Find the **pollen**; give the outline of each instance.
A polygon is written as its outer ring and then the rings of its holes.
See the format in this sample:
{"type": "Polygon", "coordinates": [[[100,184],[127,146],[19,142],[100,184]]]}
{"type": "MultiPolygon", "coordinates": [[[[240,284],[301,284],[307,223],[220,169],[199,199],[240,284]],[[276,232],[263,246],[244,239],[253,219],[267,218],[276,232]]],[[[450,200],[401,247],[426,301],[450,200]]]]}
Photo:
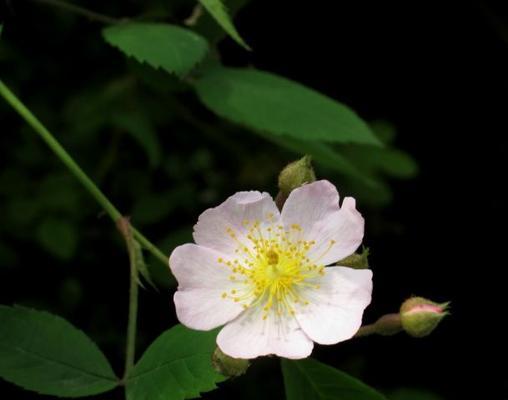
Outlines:
{"type": "Polygon", "coordinates": [[[229,277],[232,286],[229,290],[230,296],[225,291],[220,297],[240,304],[245,310],[254,307],[262,310],[261,316],[264,321],[272,314],[277,318],[295,315],[298,307],[309,305],[311,300],[306,295],[309,289],[314,290],[319,289],[317,282],[326,272],[325,267],[317,262],[335,244],[335,240],[328,241],[324,254],[320,254],[317,258],[311,261],[308,255],[309,251],[317,244],[315,240],[305,240],[304,230],[298,223],[285,226],[276,223],[274,214],[268,213],[265,220],[243,220],[242,225],[247,232],[235,231],[231,228],[227,228],[226,232],[237,244],[235,259],[226,261],[219,257],[218,262],[231,270],[229,277]]]}

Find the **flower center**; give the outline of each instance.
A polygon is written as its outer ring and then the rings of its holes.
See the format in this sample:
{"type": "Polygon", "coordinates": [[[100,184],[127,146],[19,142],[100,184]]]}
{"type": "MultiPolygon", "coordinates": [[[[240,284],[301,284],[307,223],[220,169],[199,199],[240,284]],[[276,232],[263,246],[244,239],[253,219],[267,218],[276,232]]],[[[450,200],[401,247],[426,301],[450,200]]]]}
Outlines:
{"type": "MultiPolygon", "coordinates": [[[[240,302],[244,308],[259,307],[262,311],[262,318],[266,319],[270,313],[280,316],[289,314],[294,315],[296,305],[304,306],[310,304],[305,295],[305,289],[319,289],[318,278],[325,274],[324,266],[310,260],[306,253],[317,243],[313,241],[303,240],[303,230],[297,223],[285,228],[281,225],[276,225],[273,220],[273,215],[269,215],[262,225],[259,221],[244,221],[243,226],[248,229],[247,235],[241,237],[231,228],[227,228],[227,234],[237,242],[238,246],[235,251],[238,256],[227,261],[219,257],[218,262],[230,268],[232,273],[229,277],[235,288],[227,292],[222,293],[222,298],[240,302]]],[[[330,240],[327,252],[335,242],[330,240]]]]}

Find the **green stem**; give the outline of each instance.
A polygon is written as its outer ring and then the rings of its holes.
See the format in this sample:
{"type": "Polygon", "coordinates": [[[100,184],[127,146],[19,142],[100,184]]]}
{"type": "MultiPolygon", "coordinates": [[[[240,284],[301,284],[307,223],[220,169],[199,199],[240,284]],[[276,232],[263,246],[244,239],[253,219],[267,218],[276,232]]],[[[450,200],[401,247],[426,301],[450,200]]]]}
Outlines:
{"type": "MultiPolygon", "coordinates": [[[[0,94],[18,113],[39,135],[46,143],[55,154],[67,167],[70,171],[103,208],[116,224],[123,216],[94,183],[85,173],[42,123],[41,123],[0,79],[0,94]]],[[[144,248],[150,252],[166,266],[169,258],[136,229],[132,228],[132,232],[134,237],[144,248]]]]}
{"type": "Polygon", "coordinates": [[[76,14],[84,16],[91,20],[100,22],[108,24],[116,24],[122,22],[122,20],[118,19],[102,14],[86,9],[82,7],[59,0],[33,0],[33,1],[44,4],[57,7],[76,14]]]}
{"type": "Polygon", "coordinates": [[[124,379],[124,383],[129,376],[132,369],[134,367],[135,355],[136,329],[137,325],[138,297],[139,284],[138,283],[138,273],[134,258],[131,255],[130,266],[130,279],[129,302],[129,308],[127,334],[126,355],[125,366],[124,379]]]}
{"type": "Polygon", "coordinates": [[[369,336],[373,334],[376,334],[384,336],[391,336],[397,334],[403,330],[401,323],[400,313],[390,313],[382,316],[374,323],[362,326],[355,335],[355,337],[360,337],[369,336]]]}
{"type": "Polygon", "coordinates": [[[126,347],[125,371],[122,382],[125,383],[130,375],[131,371],[134,366],[137,322],[138,298],[139,282],[136,250],[133,242],[132,229],[127,219],[124,218],[118,222],[119,229],[124,234],[130,261],[130,277],[129,300],[129,308],[127,334],[126,347]]]}
{"type": "Polygon", "coordinates": [[[369,336],[377,333],[377,330],[375,324],[368,324],[370,325],[365,325],[360,328],[354,336],[355,337],[360,337],[369,336]]]}

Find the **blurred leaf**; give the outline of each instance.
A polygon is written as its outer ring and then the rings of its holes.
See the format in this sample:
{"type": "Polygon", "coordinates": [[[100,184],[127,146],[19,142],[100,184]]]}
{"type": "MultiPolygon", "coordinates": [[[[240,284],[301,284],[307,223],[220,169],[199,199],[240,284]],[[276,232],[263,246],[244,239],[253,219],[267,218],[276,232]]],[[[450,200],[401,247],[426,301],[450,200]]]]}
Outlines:
{"type": "Polygon", "coordinates": [[[390,204],[393,198],[393,195],[389,185],[385,182],[379,179],[375,179],[375,186],[369,186],[361,184],[358,180],[347,177],[347,179],[340,185],[345,192],[353,194],[360,204],[364,204],[369,206],[378,208],[386,206],[390,204]]]}
{"type": "Polygon", "coordinates": [[[352,377],[339,370],[310,358],[297,361],[282,359],[281,361],[287,400],[329,400],[333,399],[348,400],[387,400],[384,396],[355,378],[352,377]]]}
{"type": "Polygon", "coordinates": [[[442,400],[442,398],[431,392],[423,390],[408,388],[401,388],[392,392],[389,396],[389,400],[442,400]]]}
{"type": "Polygon", "coordinates": [[[324,141],[346,143],[364,143],[376,145],[380,143],[366,124],[351,110],[346,106],[298,83],[276,75],[251,69],[213,68],[205,71],[203,76],[195,82],[197,93],[205,105],[220,116],[253,129],[276,135],[284,135],[307,141],[324,141]]]}
{"type": "Polygon", "coordinates": [[[49,395],[72,397],[88,396],[111,390],[117,385],[117,379],[107,360],[95,344],[82,332],[63,319],[45,312],[18,307],[12,307],[0,306],[0,376],[6,380],[26,389],[49,395]]]}
{"type": "Polygon", "coordinates": [[[17,255],[16,253],[11,247],[4,243],[0,241],[0,268],[6,267],[10,267],[17,262],[17,255]]]}
{"type": "Polygon", "coordinates": [[[77,248],[78,234],[75,226],[67,221],[59,219],[48,217],[37,227],[35,234],[37,239],[41,246],[45,248],[48,252],[57,257],[64,260],[69,260],[74,254],[77,248]]]}
{"type": "Polygon", "coordinates": [[[387,144],[391,144],[395,138],[397,131],[394,125],[388,121],[382,120],[374,120],[376,121],[371,121],[369,125],[371,129],[374,133],[383,143],[387,144]]]}
{"type": "Polygon", "coordinates": [[[217,22],[224,30],[230,36],[240,45],[246,49],[250,50],[249,46],[245,42],[240,36],[236,29],[222,0],[199,0],[202,5],[212,16],[217,22]]]}
{"type": "MultiPolygon", "coordinates": [[[[165,254],[170,254],[176,247],[185,243],[193,242],[192,234],[193,228],[192,226],[188,226],[171,231],[168,236],[161,241],[157,243],[157,247],[165,254]]],[[[151,253],[148,257],[148,266],[151,276],[156,283],[158,287],[170,288],[176,286],[176,281],[174,277],[170,272],[169,268],[161,263],[151,253]]]]}
{"type": "Polygon", "coordinates": [[[99,132],[106,124],[110,115],[119,108],[119,104],[123,104],[123,102],[131,96],[134,80],[131,78],[122,78],[109,81],[94,86],[88,87],[82,91],[77,93],[67,101],[64,110],[64,117],[68,126],[67,129],[85,143],[78,142],[79,147],[90,143],[90,136],[99,132]]]}
{"type": "Polygon", "coordinates": [[[14,198],[10,201],[6,203],[6,211],[5,218],[9,220],[14,225],[21,227],[32,224],[34,220],[39,213],[40,209],[39,203],[32,198],[14,198]]]}
{"type": "Polygon", "coordinates": [[[0,172],[0,195],[3,195],[15,197],[23,197],[30,191],[31,187],[29,183],[30,177],[25,171],[20,171],[19,169],[9,168],[3,168],[0,172]]]}
{"type": "Polygon", "coordinates": [[[177,325],[165,332],[151,344],[135,367],[126,384],[127,400],[151,400],[155,399],[176,400],[199,397],[201,393],[216,389],[216,383],[223,381],[225,378],[214,371],[211,364],[211,356],[216,347],[215,339],[217,331],[204,332],[194,331],[179,325],[177,325]]]}
{"type": "Polygon", "coordinates": [[[401,179],[408,179],[414,177],[418,171],[418,167],[415,161],[406,153],[397,149],[391,148],[379,148],[371,146],[349,145],[343,147],[342,151],[345,155],[353,164],[358,166],[365,173],[372,176],[376,176],[383,174],[401,179]]]}
{"type": "Polygon", "coordinates": [[[156,167],[160,164],[162,156],[161,145],[158,138],[157,133],[153,127],[151,122],[144,113],[135,110],[131,110],[128,112],[117,112],[112,115],[111,121],[115,126],[120,128],[126,132],[142,147],[146,154],[152,168],[156,167]]]}
{"type": "Polygon", "coordinates": [[[311,155],[313,161],[341,174],[357,179],[364,185],[376,187],[377,185],[369,176],[361,172],[357,167],[344,157],[330,145],[326,143],[303,141],[288,137],[281,136],[277,137],[264,134],[260,135],[277,144],[301,155],[311,155]]]}
{"type": "Polygon", "coordinates": [[[159,193],[152,193],[142,197],[140,199],[135,205],[132,211],[132,218],[136,225],[151,224],[159,222],[169,215],[174,210],[179,207],[185,206],[194,194],[194,187],[190,184],[181,184],[170,190],[159,193]]]}
{"type": "Polygon", "coordinates": [[[59,294],[60,302],[61,306],[65,308],[66,312],[70,312],[74,311],[81,302],[83,298],[83,290],[81,282],[76,278],[68,277],[62,281],[59,290],[59,294]]]}
{"type": "Polygon", "coordinates": [[[37,199],[39,203],[46,211],[72,214],[79,213],[79,202],[82,191],[78,188],[77,182],[73,176],[66,171],[49,175],[43,179],[38,188],[37,199]]]}
{"type": "Polygon", "coordinates": [[[108,43],[118,48],[129,56],[133,57],[140,62],[145,62],[156,68],[161,68],[168,72],[181,76],[190,71],[207,53],[208,47],[206,40],[199,35],[189,30],[172,25],[159,23],[137,23],[131,22],[108,27],[103,30],[103,36],[108,43]]]}

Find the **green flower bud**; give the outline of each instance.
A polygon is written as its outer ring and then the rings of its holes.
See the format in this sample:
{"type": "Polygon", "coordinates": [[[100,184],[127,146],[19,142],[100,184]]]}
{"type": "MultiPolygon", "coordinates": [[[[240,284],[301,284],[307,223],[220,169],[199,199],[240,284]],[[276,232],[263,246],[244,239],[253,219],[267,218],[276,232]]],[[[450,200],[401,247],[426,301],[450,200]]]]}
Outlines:
{"type": "Polygon", "coordinates": [[[369,267],[368,259],[369,253],[369,249],[364,247],[361,254],[355,253],[338,262],[336,265],[341,266],[349,267],[355,269],[368,269],[369,267]]]}
{"type": "Polygon", "coordinates": [[[289,164],[280,172],[278,182],[279,188],[279,192],[275,198],[275,202],[280,211],[283,207],[283,206],[291,191],[307,183],[315,182],[316,178],[314,171],[311,164],[311,157],[306,155],[302,158],[289,164]]]}
{"type": "Polygon", "coordinates": [[[306,183],[314,182],[316,178],[311,162],[311,157],[306,155],[302,158],[289,164],[283,169],[279,175],[278,183],[280,191],[283,195],[288,196],[290,192],[306,183]]]}
{"type": "Polygon", "coordinates": [[[429,335],[438,325],[443,318],[449,314],[447,310],[449,302],[439,304],[421,297],[411,297],[402,304],[400,311],[401,322],[403,328],[410,336],[417,337],[423,337],[429,335]]]}
{"type": "Polygon", "coordinates": [[[227,377],[236,377],[244,374],[247,370],[250,365],[249,360],[243,359],[239,359],[233,358],[225,354],[217,347],[212,356],[212,365],[215,370],[219,373],[227,377]]]}

